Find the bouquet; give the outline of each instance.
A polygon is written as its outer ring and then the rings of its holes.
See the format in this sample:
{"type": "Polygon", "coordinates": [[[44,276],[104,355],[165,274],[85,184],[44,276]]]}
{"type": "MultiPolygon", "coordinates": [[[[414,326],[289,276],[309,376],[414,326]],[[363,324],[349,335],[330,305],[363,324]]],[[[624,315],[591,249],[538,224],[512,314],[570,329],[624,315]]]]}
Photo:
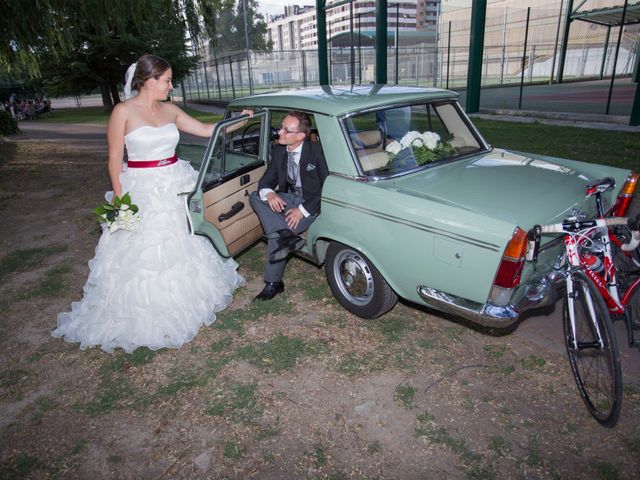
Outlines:
{"type": "Polygon", "coordinates": [[[114,196],[113,203],[102,203],[91,211],[96,217],[97,221],[107,228],[112,233],[120,229],[132,231],[137,231],[140,222],[140,218],[137,214],[138,210],[138,206],[132,203],[129,193],[125,193],[122,197],[114,196]]]}
{"type": "Polygon", "coordinates": [[[437,133],[428,131],[421,133],[414,131],[409,131],[402,137],[400,141],[393,141],[387,145],[385,149],[392,160],[404,149],[411,149],[417,165],[422,165],[439,160],[455,153],[455,149],[449,143],[441,141],[440,137],[437,133]]]}

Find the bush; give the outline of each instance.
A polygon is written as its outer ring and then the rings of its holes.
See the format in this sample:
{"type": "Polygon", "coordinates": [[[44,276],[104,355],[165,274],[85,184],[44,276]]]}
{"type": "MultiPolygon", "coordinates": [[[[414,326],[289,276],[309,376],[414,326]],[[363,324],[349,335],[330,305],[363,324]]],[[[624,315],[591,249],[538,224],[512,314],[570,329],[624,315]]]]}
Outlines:
{"type": "Polygon", "coordinates": [[[11,116],[10,112],[0,110],[0,136],[3,136],[15,134],[19,132],[17,121],[11,116]]]}

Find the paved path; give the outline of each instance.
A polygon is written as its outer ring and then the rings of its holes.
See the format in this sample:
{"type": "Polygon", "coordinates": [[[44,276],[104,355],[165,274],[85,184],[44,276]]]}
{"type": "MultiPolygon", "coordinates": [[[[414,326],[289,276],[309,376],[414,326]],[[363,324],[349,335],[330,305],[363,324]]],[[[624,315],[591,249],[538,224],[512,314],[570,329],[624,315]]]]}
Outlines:
{"type": "MultiPolygon", "coordinates": [[[[11,140],[20,141],[34,140],[67,144],[78,148],[82,148],[92,152],[106,154],[106,125],[84,124],[60,124],[45,122],[40,123],[36,122],[21,122],[20,126],[23,132],[19,135],[14,136],[11,140]]],[[[565,350],[563,340],[561,302],[558,302],[553,311],[544,315],[533,316],[522,322],[514,333],[535,342],[543,350],[564,354],[565,350]]],[[[632,383],[640,388],[640,351],[636,348],[630,348],[626,342],[626,334],[622,321],[615,324],[619,341],[625,382],[632,383]]],[[[182,135],[183,141],[206,141],[206,139],[182,135]]]]}

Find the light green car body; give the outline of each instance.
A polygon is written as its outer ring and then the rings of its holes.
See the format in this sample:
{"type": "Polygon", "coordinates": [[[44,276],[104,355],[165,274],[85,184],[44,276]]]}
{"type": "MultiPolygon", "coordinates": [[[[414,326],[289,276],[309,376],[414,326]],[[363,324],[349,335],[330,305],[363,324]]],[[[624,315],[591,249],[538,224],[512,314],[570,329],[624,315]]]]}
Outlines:
{"type": "MultiPolygon", "coordinates": [[[[537,263],[525,265],[520,284],[506,305],[497,306],[488,301],[498,266],[517,226],[526,231],[536,224],[559,222],[578,211],[593,215],[595,211],[593,200],[585,197],[585,187],[590,181],[609,176],[616,179],[616,190],[605,194],[605,202],[611,205],[630,171],[601,165],[497,149],[484,144],[484,152],[390,178],[363,178],[356,157],[342,126],[341,119],[352,114],[387,106],[457,98],[457,93],[437,89],[379,86],[349,88],[321,88],[285,91],[242,98],[231,102],[229,112],[251,107],[257,112],[276,110],[304,110],[314,117],[330,173],[323,187],[320,216],[308,230],[306,254],[320,265],[324,263],[329,244],[338,242],[365,255],[399,297],[457,315],[490,327],[506,327],[516,321],[524,311],[554,302],[557,279],[551,274],[560,246],[542,251],[537,263]]],[[[223,254],[226,248],[212,235],[208,235],[223,254]]]]}

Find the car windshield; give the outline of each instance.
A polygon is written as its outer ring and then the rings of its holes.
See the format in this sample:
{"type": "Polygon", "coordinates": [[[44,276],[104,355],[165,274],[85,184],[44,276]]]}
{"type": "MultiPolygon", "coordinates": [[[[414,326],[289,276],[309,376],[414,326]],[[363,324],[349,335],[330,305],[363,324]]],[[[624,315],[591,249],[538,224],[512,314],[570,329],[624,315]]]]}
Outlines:
{"type": "Polygon", "coordinates": [[[485,146],[469,127],[462,113],[453,102],[440,102],[438,103],[418,104],[372,111],[345,117],[343,123],[350,142],[360,164],[364,175],[380,177],[405,173],[423,167],[441,163],[462,156],[481,151],[485,146]]]}

